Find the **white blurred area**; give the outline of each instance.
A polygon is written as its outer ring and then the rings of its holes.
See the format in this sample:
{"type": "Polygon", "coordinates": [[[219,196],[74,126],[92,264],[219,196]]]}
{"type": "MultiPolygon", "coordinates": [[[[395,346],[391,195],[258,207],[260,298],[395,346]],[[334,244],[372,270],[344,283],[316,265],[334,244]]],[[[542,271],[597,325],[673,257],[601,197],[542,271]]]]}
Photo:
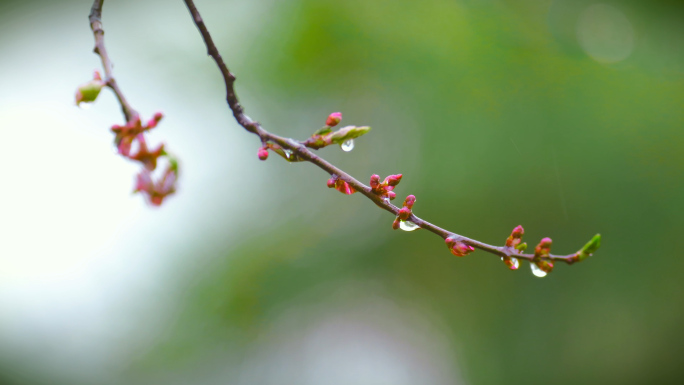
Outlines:
{"type": "MultiPolygon", "coordinates": [[[[146,118],[161,110],[166,116],[147,140],[151,146],[163,141],[181,160],[179,191],[159,208],[148,207],[142,197],[131,193],[138,167],[115,154],[109,126],[123,123],[120,109],[109,89],[104,91],[86,111],[74,106],[74,91],[100,67],[99,58],[91,53],[93,41],[87,22],[89,2],[56,2],[49,6],[16,5],[0,12],[0,268],[0,363],[24,375],[99,384],[117,378],[118,373],[161,338],[163,328],[173,321],[174,307],[183,295],[176,280],[179,269],[201,268],[207,257],[190,249],[201,242],[225,244],[240,238],[245,230],[271,218],[253,216],[254,211],[263,213],[280,202],[253,194],[234,196],[241,183],[268,184],[264,165],[256,160],[255,140],[237,128],[225,104],[218,74],[211,80],[196,73],[215,70],[182,3],[161,7],[162,1],[105,3],[104,24],[108,49],[115,63],[115,76],[132,105],[146,118]],[[145,36],[128,25],[144,26],[145,36]]],[[[383,384],[454,383],[446,346],[440,345],[439,334],[421,335],[405,323],[408,312],[378,301],[344,312],[326,313],[296,338],[275,326],[283,341],[258,345],[255,351],[230,377],[260,376],[260,365],[274,365],[287,371],[279,373],[302,384],[331,383],[383,384]],[[304,348],[295,355],[288,353],[292,344],[304,348]],[[306,367],[287,368],[293,360],[306,367]]],[[[215,39],[237,59],[247,48],[250,28],[259,28],[253,21],[268,9],[270,2],[206,2],[198,3],[209,21],[228,7],[244,16],[239,24],[222,25],[224,30],[240,31],[240,38],[224,41],[215,33],[215,39]]],[[[220,369],[213,373],[193,373],[194,380],[225,375],[220,369]]],[[[317,216],[315,209],[299,216],[317,216]]]]}
{"type": "MultiPolygon", "coordinates": [[[[174,257],[184,252],[189,239],[230,239],[239,233],[222,215],[207,215],[208,211],[240,213],[251,208],[254,202],[224,199],[259,163],[246,162],[237,167],[226,161],[226,153],[237,159],[255,146],[244,146],[251,138],[230,126],[220,92],[215,105],[203,106],[200,100],[184,100],[182,94],[195,92],[191,87],[165,92],[165,80],[171,74],[158,72],[159,57],[141,55],[141,51],[183,56],[183,50],[191,51],[199,64],[212,66],[182,2],[173,7],[159,7],[162,2],[109,2],[105,4],[104,22],[108,46],[115,63],[115,73],[127,97],[146,119],[160,109],[167,116],[147,141],[154,146],[162,140],[181,160],[180,189],[159,209],[149,207],[141,196],[131,194],[138,167],[114,153],[110,125],[123,123],[120,108],[109,90],[104,90],[95,104],[83,111],[74,106],[75,89],[101,67],[97,56],[92,54],[93,38],[86,21],[91,2],[11,5],[0,14],[0,197],[0,358],[22,370],[70,376],[86,381],[105,378],[130,360],[131,354],[157,337],[156,328],[165,321],[175,287],[168,274],[178,266],[174,257]],[[125,44],[140,32],[125,29],[128,22],[146,27],[149,33],[149,47],[125,44]],[[148,18],[155,6],[159,18],[148,18]],[[199,209],[196,202],[210,202],[199,209]]],[[[242,10],[247,24],[260,10],[257,6],[242,10]]],[[[204,7],[209,12],[227,5],[213,4],[204,7]]],[[[232,50],[241,51],[237,38],[232,50]]],[[[200,256],[189,265],[203,263],[200,256]]]]}
{"type": "Polygon", "coordinates": [[[286,384],[314,385],[318,384],[337,385],[353,384],[362,385],[405,385],[420,384],[443,385],[464,383],[458,370],[453,365],[454,360],[446,325],[441,324],[437,316],[424,307],[408,304],[399,305],[381,295],[382,289],[370,283],[356,282],[338,289],[332,297],[322,302],[335,304],[327,307],[292,307],[279,316],[257,342],[252,352],[244,359],[239,385],[258,384],[267,385],[286,384]]]}

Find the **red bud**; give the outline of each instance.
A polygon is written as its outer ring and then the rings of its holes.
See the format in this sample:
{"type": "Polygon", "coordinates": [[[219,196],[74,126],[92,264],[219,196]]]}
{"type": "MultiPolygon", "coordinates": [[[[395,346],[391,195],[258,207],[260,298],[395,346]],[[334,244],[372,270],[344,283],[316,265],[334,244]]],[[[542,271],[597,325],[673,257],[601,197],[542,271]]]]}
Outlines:
{"type": "Polygon", "coordinates": [[[386,179],[385,177],[384,183],[388,185],[389,186],[394,186],[398,185],[401,180],[402,176],[402,174],[398,174],[394,175],[389,175],[386,179]]]}
{"type": "Polygon", "coordinates": [[[265,147],[261,147],[258,151],[258,158],[263,161],[265,161],[268,157],[269,154],[267,148],[265,147]]]}
{"type": "Polygon", "coordinates": [[[405,221],[411,216],[411,209],[407,207],[403,207],[399,210],[398,214],[398,218],[405,221]]]}
{"type": "Polygon", "coordinates": [[[340,112],[334,112],[329,115],[326,121],[326,125],[330,127],[333,127],[339,124],[342,119],[342,113],[340,112]]]}

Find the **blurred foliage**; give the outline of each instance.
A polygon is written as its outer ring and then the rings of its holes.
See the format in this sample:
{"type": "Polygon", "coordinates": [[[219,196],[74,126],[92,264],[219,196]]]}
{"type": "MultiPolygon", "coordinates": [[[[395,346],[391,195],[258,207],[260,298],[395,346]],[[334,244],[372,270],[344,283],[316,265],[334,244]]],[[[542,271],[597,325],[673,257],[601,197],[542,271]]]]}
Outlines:
{"type": "MultiPolygon", "coordinates": [[[[217,40],[250,39],[246,58],[224,54],[237,79],[248,114],[258,104],[254,117],[275,133],[303,139],[320,126],[329,112],[343,111],[345,124],[370,125],[374,130],[359,140],[350,156],[331,149],[321,150],[322,155],[364,182],[372,174],[405,173],[396,191],[400,202],[406,194],[416,194],[415,214],[441,226],[489,243],[501,244],[518,223],[526,229],[525,241],[533,245],[544,235],[554,239],[553,253],[578,251],[597,231],[603,234],[602,248],[592,258],[571,267],[560,265],[546,279],[533,278],[526,265],[511,273],[496,257],[480,252],[459,260],[451,256],[441,240],[426,232],[391,232],[391,218],[357,195],[346,197],[324,187],[327,176],[307,165],[283,165],[272,157],[261,170],[289,193],[270,195],[279,206],[274,213],[254,212],[254,216],[278,217],[271,223],[244,228],[241,243],[206,243],[201,239],[189,239],[182,256],[209,255],[208,263],[190,268],[180,263],[175,274],[180,286],[176,313],[154,343],[119,374],[128,383],[178,382],[200,376],[206,368],[229,363],[235,368],[281,315],[291,309],[308,308],[311,318],[336,306],[337,291],[359,285],[375,290],[349,299],[363,303],[366,295],[386,298],[408,312],[420,307],[446,327],[444,332],[465,381],[471,384],[675,383],[682,380],[684,289],[681,277],[684,266],[676,241],[684,228],[684,133],[684,40],[684,15],[680,2],[608,2],[632,22],[635,46],[626,60],[601,64],[587,55],[576,39],[576,23],[589,1],[472,1],[468,0],[378,1],[287,0],[273,2],[254,37],[223,34],[221,26],[241,17],[240,13],[204,15],[217,40]]],[[[207,65],[202,76],[218,83],[218,71],[207,65]]],[[[230,197],[236,201],[255,193],[248,186],[230,197]]]]}

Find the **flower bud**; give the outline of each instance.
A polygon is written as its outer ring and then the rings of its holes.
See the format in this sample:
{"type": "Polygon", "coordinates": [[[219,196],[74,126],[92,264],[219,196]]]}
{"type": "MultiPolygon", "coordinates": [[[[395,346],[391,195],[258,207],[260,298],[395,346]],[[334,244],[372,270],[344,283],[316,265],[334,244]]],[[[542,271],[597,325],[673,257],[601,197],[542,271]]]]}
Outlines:
{"type": "Polygon", "coordinates": [[[399,219],[404,221],[408,220],[411,215],[411,209],[407,207],[402,207],[399,211],[397,216],[398,216],[399,219]]]}
{"type": "Polygon", "coordinates": [[[387,194],[387,195],[390,200],[394,200],[396,197],[396,193],[392,191],[388,191],[387,194]]]}
{"type": "Polygon", "coordinates": [[[340,123],[340,122],[342,118],[342,113],[340,112],[334,112],[329,115],[326,121],[326,125],[330,127],[333,127],[340,123]]]}
{"type": "Polygon", "coordinates": [[[158,112],[153,115],[153,116],[147,123],[146,127],[149,129],[155,128],[163,117],[163,114],[160,112],[158,112]]]}
{"type": "Polygon", "coordinates": [[[512,232],[510,236],[507,238],[505,246],[509,247],[513,247],[517,248],[517,247],[520,243],[521,242],[524,231],[523,227],[519,225],[519,226],[515,227],[512,232]]]}
{"type": "Polygon", "coordinates": [[[327,186],[330,188],[335,188],[336,180],[335,178],[330,178],[327,182],[327,186]]]}
{"type": "Polygon", "coordinates": [[[397,216],[393,222],[392,224],[392,228],[395,230],[399,229],[400,227],[400,220],[397,216]]]}
{"type": "Polygon", "coordinates": [[[473,251],[474,251],[474,247],[468,245],[461,241],[459,241],[454,238],[450,236],[445,239],[447,246],[452,254],[459,257],[463,257],[473,251]]]}
{"type": "Polygon", "coordinates": [[[268,157],[269,154],[268,151],[266,147],[262,147],[258,149],[258,158],[263,161],[265,161],[268,157]]]}
{"type": "Polygon", "coordinates": [[[546,237],[541,240],[539,244],[535,247],[535,257],[548,257],[549,255],[552,242],[551,238],[546,237]]]}
{"type": "Polygon", "coordinates": [[[402,174],[398,174],[394,175],[389,175],[386,179],[385,177],[384,183],[388,185],[389,186],[394,186],[398,185],[401,180],[402,176],[402,174]]]}
{"type": "Polygon", "coordinates": [[[549,260],[544,259],[540,259],[540,260],[534,262],[539,268],[541,270],[545,272],[546,273],[550,273],[555,265],[549,260]]]}
{"type": "Polygon", "coordinates": [[[374,190],[378,188],[379,186],[379,175],[375,174],[373,174],[370,179],[370,187],[374,190]]]}
{"type": "Polygon", "coordinates": [[[414,204],[416,200],[415,196],[413,195],[409,195],[405,200],[403,206],[409,208],[407,209],[412,209],[412,207],[414,204]]]}

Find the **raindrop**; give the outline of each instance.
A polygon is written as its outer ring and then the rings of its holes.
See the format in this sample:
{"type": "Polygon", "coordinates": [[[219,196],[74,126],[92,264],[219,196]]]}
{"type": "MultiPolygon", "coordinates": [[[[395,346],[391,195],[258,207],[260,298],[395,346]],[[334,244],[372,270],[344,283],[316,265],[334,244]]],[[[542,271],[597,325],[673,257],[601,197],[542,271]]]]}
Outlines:
{"type": "Polygon", "coordinates": [[[92,107],[92,103],[86,102],[82,102],[78,104],[78,107],[83,110],[87,110],[91,108],[92,107]]]}
{"type": "Polygon", "coordinates": [[[389,204],[390,203],[390,199],[389,196],[385,196],[382,198],[384,202],[389,204]]]}
{"type": "Polygon", "coordinates": [[[352,139],[350,139],[341,144],[341,149],[346,152],[349,152],[353,150],[354,146],[354,140],[352,139]]]}
{"type": "Polygon", "coordinates": [[[501,260],[512,270],[516,270],[519,268],[520,264],[519,260],[517,258],[513,257],[501,257],[501,260]]]}
{"type": "Polygon", "coordinates": [[[530,263],[532,273],[537,277],[541,277],[540,278],[547,276],[547,272],[546,272],[541,269],[534,263],[530,263]]]}
{"type": "Polygon", "coordinates": [[[405,231],[413,231],[419,228],[420,227],[411,221],[400,221],[400,228],[405,231]]]}
{"type": "Polygon", "coordinates": [[[291,159],[292,151],[288,149],[285,149],[283,150],[286,156],[286,157],[288,160],[291,159]]]}

